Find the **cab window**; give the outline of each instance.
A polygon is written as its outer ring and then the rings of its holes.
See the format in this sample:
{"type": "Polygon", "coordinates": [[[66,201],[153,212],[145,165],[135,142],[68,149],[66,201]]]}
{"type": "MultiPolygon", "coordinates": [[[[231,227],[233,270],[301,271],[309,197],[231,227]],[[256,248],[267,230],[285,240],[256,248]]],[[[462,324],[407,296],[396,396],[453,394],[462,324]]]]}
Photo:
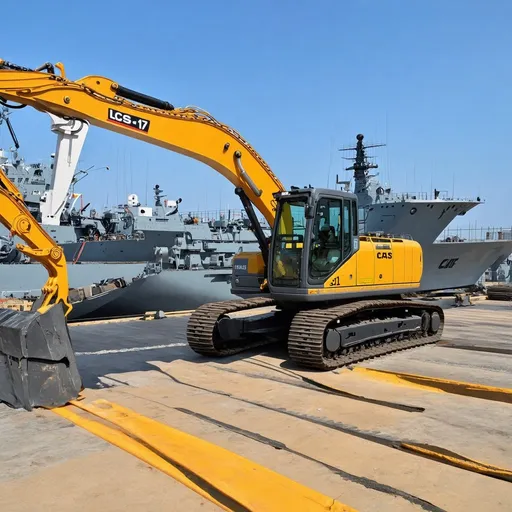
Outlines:
{"type": "Polygon", "coordinates": [[[306,203],[302,200],[283,202],[278,212],[277,227],[277,231],[274,237],[273,250],[274,250],[273,259],[272,274],[274,283],[282,285],[297,286],[299,282],[304,236],[306,223],[305,214],[305,207],[306,203]]]}
{"type": "Polygon", "coordinates": [[[317,204],[313,227],[310,257],[310,275],[314,278],[322,278],[328,276],[339,264],[342,258],[342,201],[338,199],[321,198],[317,204]]]}
{"type": "Polygon", "coordinates": [[[314,220],[310,256],[310,277],[317,280],[326,278],[347,259],[351,256],[353,235],[358,231],[357,220],[352,216],[355,209],[355,202],[351,200],[321,198],[318,202],[314,220]]]}

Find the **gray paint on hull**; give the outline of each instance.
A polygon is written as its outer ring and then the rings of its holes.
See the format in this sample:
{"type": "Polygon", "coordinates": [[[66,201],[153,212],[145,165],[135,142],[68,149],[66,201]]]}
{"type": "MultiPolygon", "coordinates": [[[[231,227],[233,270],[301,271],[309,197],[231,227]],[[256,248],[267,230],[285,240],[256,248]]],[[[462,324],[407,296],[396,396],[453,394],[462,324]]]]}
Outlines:
{"type": "MultiPolygon", "coordinates": [[[[236,295],[231,294],[231,269],[223,270],[207,270],[187,271],[165,270],[158,274],[149,276],[133,283],[125,294],[117,300],[111,302],[99,311],[101,317],[111,314],[140,314],[144,312],[161,309],[167,311],[190,310],[208,302],[236,299],[236,295]]],[[[512,253],[512,241],[484,242],[482,243],[438,243],[428,246],[424,253],[424,268],[420,291],[425,291],[465,287],[475,284],[494,261],[501,256],[512,253]],[[458,259],[451,268],[438,268],[443,261],[458,259]]]]}
{"type": "Polygon", "coordinates": [[[386,202],[381,204],[375,203],[369,206],[364,224],[364,231],[369,232],[381,231],[399,236],[409,235],[423,246],[434,242],[443,231],[457,216],[465,213],[480,203],[474,202],[453,201],[445,200],[419,201],[407,200],[406,201],[386,202]],[[417,229],[420,224],[422,229],[417,229]]]}
{"type": "Polygon", "coordinates": [[[476,283],[490,266],[498,260],[506,259],[512,252],[512,241],[487,241],[489,242],[436,243],[424,248],[424,262],[423,277],[421,283],[421,291],[427,291],[470,286],[476,283]],[[453,266],[449,266],[453,261],[453,266]]]}
{"type": "Polygon", "coordinates": [[[235,295],[231,294],[231,268],[222,270],[206,270],[188,271],[164,270],[159,274],[151,275],[133,282],[126,293],[118,299],[109,303],[98,311],[100,316],[106,316],[122,314],[131,315],[141,314],[147,311],[161,310],[166,311],[179,311],[195,309],[201,305],[210,302],[237,299],[235,295]]]}
{"type": "MultiPolygon", "coordinates": [[[[237,298],[230,292],[231,268],[215,270],[164,270],[160,273],[136,280],[122,293],[117,294],[107,303],[87,312],[88,316],[100,316],[139,314],[153,310],[177,311],[194,309],[207,302],[227,300],[237,298]]],[[[424,271],[420,289],[424,291],[469,286],[477,282],[485,271],[498,259],[512,253],[512,241],[489,241],[491,242],[438,243],[427,246],[424,250],[424,271]],[[457,259],[452,267],[439,268],[443,261],[457,259]]],[[[70,287],[86,286],[101,279],[123,277],[128,283],[143,270],[144,264],[92,264],[68,265],[70,287]]],[[[43,267],[37,264],[29,265],[6,265],[1,267],[0,290],[26,290],[32,288],[36,283],[42,286],[46,278],[46,272],[43,267]]]]}
{"type": "Polygon", "coordinates": [[[89,318],[99,318],[98,310],[105,306],[109,303],[118,299],[130,289],[127,287],[124,288],[118,288],[111,290],[105,292],[86,299],[74,304],[72,310],[68,316],[68,320],[73,320],[89,318]]]}
{"type": "MultiPolygon", "coordinates": [[[[15,296],[26,291],[31,291],[36,295],[40,295],[40,289],[44,284],[48,276],[46,270],[39,264],[24,264],[0,265],[0,294],[3,296],[8,296],[12,294],[15,296]]],[[[69,286],[73,288],[88,286],[103,279],[123,277],[127,282],[141,273],[146,265],[139,263],[134,264],[124,263],[122,264],[68,264],[68,276],[69,286]]]]}
{"type": "Polygon", "coordinates": [[[127,240],[91,241],[83,243],[79,242],[64,244],[62,245],[65,255],[67,261],[73,261],[80,254],[78,261],[85,262],[96,262],[100,263],[109,262],[146,262],[154,259],[154,246],[166,246],[170,247],[174,245],[177,232],[172,233],[160,231],[152,232],[149,231],[145,233],[145,240],[139,240],[135,239],[127,240]]]}

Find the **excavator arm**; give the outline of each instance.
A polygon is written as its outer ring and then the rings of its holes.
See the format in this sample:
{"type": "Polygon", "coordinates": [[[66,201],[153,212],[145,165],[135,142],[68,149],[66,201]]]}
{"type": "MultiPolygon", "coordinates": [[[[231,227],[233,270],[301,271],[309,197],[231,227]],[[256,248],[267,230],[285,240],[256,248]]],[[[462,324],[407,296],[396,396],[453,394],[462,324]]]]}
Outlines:
{"type": "MultiPolygon", "coordinates": [[[[210,166],[233,184],[252,223],[259,243],[265,268],[268,255],[268,244],[254,212],[254,205],[272,226],[274,221],[276,204],[273,194],[285,190],[266,162],[238,132],[218,121],[210,113],[195,107],[176,108],[169,103],[129,89],[105,77],[88,76],[76,81],[67,78],[62,64],[46,64],[36,69],[28,69],[0,59],[0,104],[9,107],[14,102],[48,113],[52,119],[68,119],[69,126],[54,129],[63,133],[67,131],[67,172],[75,165],[89,124],[135,138],[193,158],[210,166]],[[71,143],[75,121],[83,126],[77,142],[71,143]]],[[[28,244],[17,248],[45,266],[50,277],[43,288],[42,303],[31,312],[0,311],[0,401],[30,409],[34,406],[56,406],[76,397],[82,387],[64,316],[69,312],[67,270],[63,252],[29,214],[17,189],[2,172],[0,176],[0,221],[28,244]]],[[[48,205],[46,217],[47,222],[56,222],[60,204],[59,191],[48,205]]],[[[59,154],[57,159],[66,164],[59,154]]]]}
{"type": "Polygon", "coordinates": [[[8,228],[13,236],[21,238],[27,245],[17,244],[17,249],[26,254],[46,268],[49,276],[42,290],[41,298],[35,303],[32,311],[15,311],[8,309],[0,309],[0,400],[14,407],[22,407],[30,411],[34,406],[58,406],[77,396],[83,386],[78,370],[65,317],[72,309],[68,299],[68,281],[65,257],[63,251],[32,216],[24,204],[23,196],[0,168],[0,222],[8,228]]]}
{"type": "Polygon", "coordinates": [[[0,59],[0,98],[31,106],[43,112],[84,120],[93,125],[150,143],[190,157],[207,164],[230,181],[237,189],[241,189],[250,202],[260,211],[269,224],[273,224],[275,213],[275,200],[272,194],[286,190],[257,151],[233,129],[217,120],[209,113],[196,107],[176,108],[170,103],[129,89],[107,78],[100,76],[87,76],[74,82],[67,78],[62,64],[46,64],[35,70],[24,68],[0,59]]]}
{"type": "Polygon", "coordinates": [[[13,236],[17,236],[25,241],[27,245],[17,244],[17,249],[43,265],[47,270],[49,277],[42,289],[42,302],[38,307],[39,312],[43,314],[55,303],[62,303],[65,315],[71,311],[71,306],[68,300],[68,281],[65,257],[63,251],[33,217],[25,206],[22,195],[0,168],[0,222],[8,228],[13,236]]]}

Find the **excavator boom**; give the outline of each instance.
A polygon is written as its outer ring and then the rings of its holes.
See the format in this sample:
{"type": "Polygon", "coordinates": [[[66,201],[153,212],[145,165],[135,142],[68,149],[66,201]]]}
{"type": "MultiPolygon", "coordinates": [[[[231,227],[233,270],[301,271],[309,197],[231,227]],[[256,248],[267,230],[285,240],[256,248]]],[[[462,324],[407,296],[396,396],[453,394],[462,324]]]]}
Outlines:
{"type": "Polygon", "coordinates": [[[48,272],[49,277],[43,288],[43,301],[39,308],[42,314],[54,303],[62,302],[66,316],[71,309],[68,299],[68,283],[66,263],[63,251],[33,217],[25,206],[23,198],[18,190],[0,168],[0,222],[10,230],[11,235],[19,237],[25,241],[27,245],[17,244],[17,249],[43,265],[48,272]]]}
{"type": "Polygon", "coordinates": [[[226,178],[236,187],[242,189],[250,201],[272,226],[275,214],[275,202],[272,193],[286,190],[268,165],[258,153],[237,131],[216,120],[210,113],[195,107],[176,108],[169,103],[126,88],[107,78],[100,76],[87,76],[74,82],[67,78],[62,64],[57,64],[60,74],[55,74],[53,66],[43,66],[41,71],[24,68],[0,59],[0,98],[31,106],[41,111],[88,121],[90,124],[153,144],[198,160],[210,166],[226,178]]]}
{"type": "MultiPolygon", "coordinates": [[[[25,68],[0,59],[0,105],[11,107],[13,102],[50,114],[54,122],[52,129],[59,134],[62,152],[56,154],[56,173],[67,165],[66,173],[76,164],[89,124],[141,140],[190,157],[209,165],[233,184],[253,225],[264,259],[267,255],[268,245],[253,209],[253,204],[272,225],[277,205],[272,194],[285,189],[265,161],[239,133],[217,120],[207,112],[195,107],[176,108],[169,103],[129,89],[105,77],[88,76],[76,81],[67,79],[62,64],[46,64],[36,69],[25,68]],[[73,140],[73,131],[82,133],[73,140]]],[[[0,313],[0,400],[24,408],[59,405],[77,396],[81,384],[64,317],[69,313],[67,269],[63,251],[30,215],[19,192],[4,173],[0,173],[0,221],[28,245],[16,247],[46,267],[49,275],[39,302],[35,304],[32,312],[4,311],[0,313]]],[[[52,191],[45,204],[44,221],[57,223],[62,190],[52,191]]]]}

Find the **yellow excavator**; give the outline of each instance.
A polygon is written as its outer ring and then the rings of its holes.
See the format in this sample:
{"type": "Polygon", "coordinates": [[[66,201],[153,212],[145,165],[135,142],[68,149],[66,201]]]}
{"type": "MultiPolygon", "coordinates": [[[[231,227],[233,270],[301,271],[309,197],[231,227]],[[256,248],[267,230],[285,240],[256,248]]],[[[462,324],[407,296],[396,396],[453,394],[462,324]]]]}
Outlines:
{"type": "MultiPolygon", "coordinates": [[[[191,315],[187,330],[188,343],[193,350],[207,356],[227,356],[276,340],[287,340],[289,356],[297,363],[308,368],[330,369],[397,351],[439,341],[443,332],[444,314],[439,306],[402,299],[402,294],[413,292],[419,288],[423,267],[421,245],[411,240],[375,234],[359,234],[357,196],[343,191],[310,187],[285,189],[263,158],[234,130],[218,121],[206,111],[194,107],[176,108],[170,103],[127,88],[103,76],[90,76],[74,81],[67,78],[63,64],[47,64],[31,70],[0,59],[0,103],[6,106],[31,106],[42,112],[84,122],[148,142],[204,162],[233,183],[250,220],[261,252],[237,254],[233,264],[232,293],[242,298],[201,306],[191,315]],[[253,207],[259,210],[273,228],[271,239],[266,239],[253,207]]],[[[79,379],[64,316],[69,310],[66,266],[61,250],[26,211],[18,191],[5,176],[0,174],[0,220],[31,247],[18,246],[48,268],[50,277],[43,289],[42,303],[31,313],[8,312],[7,317],[0,316],[0,400],[27,407],[59,405],[77,395],[79,379]],[[32,369],[38,361],[46,361],[47,375],[32,369]],[[50,330],[43,328],[49,314],[54,327],[50,330]],[[11,369],[17,365],[26,366],[21,376],[11,369]],[[46,351],[43,358],[35,354],[41,345],[46,351]],[[2,382],[9,384],[10,395],[2,391],[2,382]],[[28,331],[22,322],[33,326],[28,331]],[[48,391],[36,393],[40,387],[48,391]]]]}

